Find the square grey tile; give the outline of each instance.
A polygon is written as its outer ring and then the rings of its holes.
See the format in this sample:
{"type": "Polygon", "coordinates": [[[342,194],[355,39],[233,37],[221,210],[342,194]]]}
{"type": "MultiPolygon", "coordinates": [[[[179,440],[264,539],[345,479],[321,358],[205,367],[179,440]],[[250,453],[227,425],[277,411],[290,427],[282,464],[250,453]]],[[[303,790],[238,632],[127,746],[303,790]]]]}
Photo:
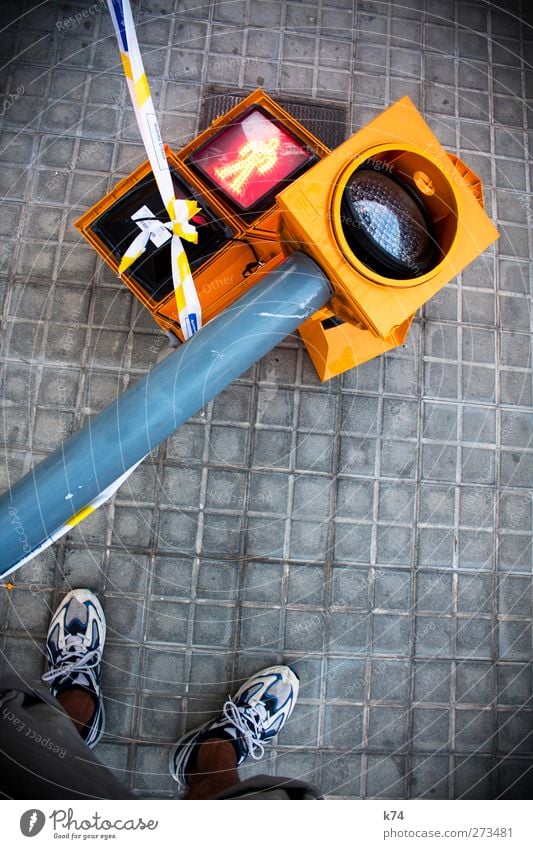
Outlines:
{"type": "Polygon", "coordinates": [[[356,749],[361,747],[362,743],[363,717],[363,709],[354,706],[325,704],[324,733],[324,747],[329,747],[349,749],[356,749]]]}
{"type": "Polygon", "coordinates": [[[233,632],[235,625],[235,607],[218,604],[201,603],[195,605],[193,615],[194,621],[192,638],[194,645],[219,647],[231,645],[233,632]]]}
{"type": "Polygon", "coordinates": [[[291,535],[290,540],[290,556],[294,559],[310,561],[315,560],[325,561],[328,555],[328,546],[329,526],[327,521],[300,521],[296,520],[291,521],[290,530],[291,535]]]}
{"type": "Polygon", "coordinates": [[[413,749],[431,752],[439,751],[448,748],[450,737],[450,719],[448,710],[440,708],[427,708],[415,707],[413,710],[413,749]]]}
{"type": "Polygon", "coordinates": [[[258,468],[274,468],[289,469],[291,465],[291,433],[284,431],[262,430],[257,430],[254,437],[253,460],[254,466],[258,468]]]}
{"type": "Polygon", "coordinates": [[[389,614],[375,614],[373,618],[373,639],[372,646],[375,653],[402,655],[406,654],[408,650],[411,628],[410,617],[406,616],[389,614]]]}
{"type": "Polygon", "coordinates": [[[457,440],[457,425],[458,407],[455,405],[438,403],[425,402],[423,408],[423,427],[422,436],[427,439],[449,442],[453,442],[457,440]]]}
{"type": "Polygon", "coordinates": [[[383,610],[409,610],[411,605],[411,578],[408,571],[398,571],[381,569],[376,571],[374,582],[374,607],[383,610]]]}
{"type": "Polygon", "coordinates": [[[192,580],[193,558],[181,558],[173,556],[157,555],[154,559],[153,569],[152,594],[159,596],[172,596],[190,599],[192,591],[192,580]]]}
{"type": "Polygon", "coordinates": [[[368,563],[370,559],[371,533],[372,531],[371,525],[359,523],[344,523],[339,521],[335,523],[335,532],[334,555],[336,561],[347,563],[368,563]]]}
{"type": "Polygon", "coordinates": [[[201,550],[206,556],[226,558],[235,558],[240,554],[243,535],[244,517],[240,515],[234,516],[221,513],[205,512],[201,550]]]}
{"type": "Polygon", "coordinates": [[[317,476],[299,475],[295,477],[293,495],[293,514],[301,517],[316,516],[323,519],[327,519],[331,516],[332,508],[332,481],[326,478],[317,476]]]}
{"type": "Polygon", "coordinates": [[[190,604],[178,602],[152,600],[147,613],[148,619],[146,638],[148,642],[162,642],[172,644],[183,644],[187,642],[188,626],[190,611],[190,604]]]}
{"type": "MultiPolygon", "coordinates": [[[[287,600],[289,604],[298,605],[310,605],[323,607],[324,603],[324,596],[326,588],[325,570],[324,566],[307,563],[305,564],[290,564],[289,573],[287,595],[287,600]]],[[[277,592],[281,586],[281,582],[278,582],[277,592]]]]}
{"type": "Polygon", "coordinates": [[[368,614],[337,611],[332,611],[330,617],[329,648],[330,652],[348,652],[352,654],[365,654],[369,649],[369,638],[368,634],[370,621],[368,614]]]}
{"type": "Polygon", "coordinates": [[[323,650],[325,634],[325,620],[323,614],[318,612],[300,611],[289,609],[286,613],[285,638],[285,648],[290,651],[314,652],[323,650]]]}
{"type": "Polygon", "coordinates": [[[490,752],[494,747],[493,718],[491,710],[480,711],[476,710],[457,709],[455,713],[455,747],[457,752],[473,752],[477,753],[490,752]]]}
{"type": "Polygon", "coordinates": [[[457,619],[457,656],[463,658],[490,658],[492,653],[492,644],[494,637],[492,622],[488,619],[475,618],[470,617],[457,619]]]}
{"type": "Polygon", "coordinates": [[[412,770],[409,777],[411,784],[411,794],[413,798],[438,799],[448,799],[449,789],[449,760],[447,755],[437,755],[428,757],[420,755],[412,758],[412,770]]]}
{"type": "MultiPolygon", "coordinates": [[[[413,517],[415,502],[415,486],[410,483],[402,481],[393,482],[381,481],[379,487],[378,517],[380,522],[390,521],[391,522],[403,522],[407,524],[411,522],[413,517]]],[[[368,506],[367,515],[370,513],[372,505],[371,500],[368,506]]]]}
{"type": "Polygon", "coordinates": [[[180,715],[182,711],[181,699],[157,694],[144,696],[140,704],[140,732],[143,739],[156,741],[160,743],[166,742],[171,743],[179,737],[179,729],[180,715]]]}
{"type": "Polygon", "coordinates": [[[531,710],[524,709],[519,711],[497,711],[498,731],[498,749],[503,752],[507,752],[511,751],[515,755],[531,755],[533,752],[533,735],[531,727],[532,714],[531,710]]]}
{"type": "Polygon", "coordinates": [[[185,668],[185,653],[184,649],[176,650],[170,646],[161,648],[145,645],[142,651],[143,665],[142,679],[133,678],[133,687],[137,683],[141,684],[143,692],[152,692],[158,695],[162,692],[175,696],[185,694],[187,680],[185,668]]]}
{"type": "Polygon", "coordinates": [[[400,755],[369,755],[367,772],[366,776],[367,798],[378,798],[401,799],[405,797],[405,759],[400,755]]]}
{"type": "Polygon", "coordinates": [[[298,424],[299,430],[315,432],[331,432],[335,430],[337,400],[336,396],[332,394],[323,394],[301,391],[300,396],[299,415],[298,424]]]}
{"type": "Polygon", "coordinates": [[[413,527],[403,526],[385,526],[379,525],[377,535],[377,557],[379,562],[384,564],[399,565],[410,565],[412,558],[412,554],[414,531],[413,527]]]}
{"type": "Polygon", "coordinates": [[[360,569],[352,567],[342,567],[334,565],[331,581],[331,600],[332,606],[339,607],[348,607],[363,610],[369,610],[369,578],[367,569],[360,569]]]}
{"type": "Polygon", "coordinates": [[[436,657],[448,657],[453,656],[453,647],[452,643],[453,637],[453,623],[451,618],[428,616],[419,616],[416,617],[415,628],[415,651],[417,656],[436,657]]]}
{"type": "Polygon", "coordinates": [[[245,566],[243,581],[243,600],[252,603],[258,602],[273,605],[281,605],[283,598],[283,579],[284,569],[282,564],[277,564],[248,562],[245,566]]]}
{"type": "Polygon", "coordinates": [[[429,660],[419,660],[414,662],[414,698],[416,702],[448,703],[450,699],[451,675],[451,664],[449,661],[429,660]]]}
{"type": "Polygon", "coordinates": [[[462,486],[460,492],[459,519],[461,525],[469,527],[484,528],[489,528],[493,526],[494,516],[494,494],[492,490],[486,487],[480,487],[462,486]]]}
{"type": "Polygon", "coordinates": [[[417,612],[434,612],[451,613],[453,609],[452,576],[449,572],[424,572],[420,571],[417,576],[416,585],[416,608],[417,612]]]}
{"type": "Polygon", "coordinates": [[[525,660],[529,657],[531,633],[531,626],[527,621],[515,620],[501,621],[498,624],[498,641],[500,656],[500,660],[525,660]]]}
{"type": "Polygon", "coordinates": [[[281,646],[282,640],[280,632],[280,609],[259,607],[243,606],[241,614],[240,634],[239,645],[240,649],[267,649],[276,650],[281,646]]]}
{"type": "Polygon", "coordinates": [[[420,566],[443,567],[452,568],[453,564],[455,543],[454,538],[454,532],[435,528],[420,528],[418,536],[418,558],[420,566]]]}
{"type": "Polygon", "coordinates": [[[331,436],[309,433],[299,437],[296,449],[296,454],[295,465],[297,470],[306,471],[332,473],[334,465],[334,443],[331,436]]]}
{"type": "Polygon", "coordinates": [[[400,440],[390,441],[383,441],[381,444],[381,477],[397,479],[414,479],[416,475],[417,457],[419,449],[417,443],[413,441],[409,442],[400,440]]]}
{"type": "Polygon", "coordinates": [[[239,574],[239,564],[232,562],[225,562],[202,560],[199,566],[196,590],[197,597],[215,600],[226,601],[236,601],[238,594],[239,574]]]}
{"type": "MultiPolygon", "coordinates": [[[[372,516],[372,511],[374,495],[374,485],[372,481],[339,477],[336,481],[337,485],[336,500],[336,508],[335,513],[337,517],[354,519],[358,518],[367,519],[372,516]]],[[[395,502],[396,506],[396,499],[392,498],[390,500],[395,502]]],[[[384,494],[384,501],[388,497],[384,494]]]]}
{"type": "Polygon", "coordinates": [[[488,757],[471,755],[464,757],[455,757],[453,774],[454,786],[454,799],[484,799],[491,798],[492,792],[492,778],[491,774],[492,760],[488,757]]]}
{"type": "Polygon", "coordinates": [[[350,700],[363,702],[365,690],[365,660],[339,657],[329,657],[327,666],[326,683],[326,699],[331,700],[335,699],[345,701],[350,700]]]}
{"type": "Polygon", "coordinates": [[[358,798],[360,793],[361,771],[361,755],[353,753],[345,754],[334,752],[324,752],[321,757],[322,765],[320,785],[325,797],[358,798]]]}
{"type": "Polygon", "coordinates": [[[390,750],[395,753],[404,749],[407,743],[407,711],[403,708],[380,706],[372,706],[369,711],[368,734],[368,746],[370,750],[390,750]]]}
{"type": "Polygon", "coordinates": [[[498,664],[496,668],[497,676],[498,704],[520,705],[527,704],[532,701],[531,690],[531,675],[532,671],[529,663],[516,663],[504,662],[498,664]]]}
{"type": "Polygon", "coordinates": [[[420,521],[426,524],[437,525],[451,525],[454,521],[455,495],[455,489],[452,483],[446,485],[434,484],[434,485],[422,482],[419,488],[419,515],[420,521]]]}
{"type": "Polygon", "coordinates": [[[483,705],[489,705],[493,699],[494,681],[494,668],[490,662],[483,663],[479,662],[463,661],[457,665],[456,680],[456,699],[459,703],[483,705]]]}
{"type": "Polygon", "coordinates": [[[499,613],[515,617],[523,615],[531,619],[532,608],[531,581],[526,577],[522,577],[507,575],[500,577],[499,590],[498,607],[499,613]]]}
{"type": "Polygon", "coordinates": [[[457,588],[457,608],[459,612],[466,612],[478,614],[490,614],[492,610],[493,600],[493,580],[491,574],[472,573],[474,574],[459,574],[457,588]]]}
{"type": "Polygon", "coordinates": [[[383,658],[373,657],[371,664],[371,674],[370,697],[373,701],[384,701],[404,703],[408,702],[411,676],[409,662],[402,660],[397,660],[390,658],[383,658]]]}

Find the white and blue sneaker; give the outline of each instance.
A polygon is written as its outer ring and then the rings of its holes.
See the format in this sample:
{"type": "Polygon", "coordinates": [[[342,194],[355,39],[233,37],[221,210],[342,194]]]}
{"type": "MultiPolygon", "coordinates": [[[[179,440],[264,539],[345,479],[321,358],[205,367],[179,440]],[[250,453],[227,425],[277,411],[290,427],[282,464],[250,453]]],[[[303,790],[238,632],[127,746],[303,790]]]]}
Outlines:
{"type": "Polygon", "coordinates": [[[100,687],[102,654],[106,633],[105,617],[100,603],[95,595],[88,589],[73,589],[62,601],[55,612],[49,627],[46,644],[48,659],[48,671],[42,676],[42,680],[50,685],[51,694],[55,697],[74,687],[86,690],[94,697],[95,709],[92,717],[85,727],[82,736],[87,746],[93,748],[103,735],[105,723],[104,705],[100,687]]]}
{"type": "Polygon", "coordinates": [[[198,746],[210,738],[222,738],[231,741],[235,748],[237,757],[237,768],[249,757],[259,761],[263,756],[266,744],[277,735],[292,713],[298,695],[299,681],[295,673],[287,666],[273,666],[262,670],[246,681],[232,698],[228,697],[220,714],[214,719],[187,733],[174,745],[169,758],[169,771],[183,794],[189,787],[189,772],[194,763],[198,746]]]}

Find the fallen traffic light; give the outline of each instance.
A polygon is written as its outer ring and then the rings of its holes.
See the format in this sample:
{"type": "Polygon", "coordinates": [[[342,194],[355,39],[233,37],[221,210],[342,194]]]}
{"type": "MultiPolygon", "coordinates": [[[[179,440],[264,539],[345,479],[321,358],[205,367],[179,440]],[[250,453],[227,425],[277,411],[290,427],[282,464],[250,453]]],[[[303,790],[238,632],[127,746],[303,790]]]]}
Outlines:
{"type": "MultiPolygon", "coordinates": [[[[480,180],[456,157],[448,155],[410,100],[403,97],[279,194],[277,200],[281,213],[281,234],[285,243],[312,256],[328,276],[336,291],[330,305],[332,316],[348,325],[342,332],[339,324],[324,327],[323,354],[311,354],[322,378],[337,374],[366,353],[374,356],[402,341],[415,312],[499,236],[484,211],[480,180]],[[360,334],[366,327],[376,341],[360,334]],[[332,335],[331,347],[325,337],[332,335]]],[[[319,339],[319,329],[312,323],[317,319],[311,318],[303,330],[304,337],[319,339]]]]}
{"type": "MultiPolygon", "coordinates": [[[[460,159],[447,153],[408,97],[404,97],[333,151],[326,147],[261,90],[251,94],[178,152],[167,151],[177,196],[197,201],[202,210],[193,221],[199,233],[198,245],[184,244],[205,321],[209,321],[232,303],[295,250],[307,252],[324,271],[335,289],[330,303],[298,328],[320,377],[325,380],[404,343],[415,312],[499,236],[484,211],[481,182],[460,159]]],[[[143,225],[143,215],[165,219],[148,163],[144,164],[77,222],[78,227],[116,272],[124,246],[143,225]]],[[[169,247],[155,243],[121,277],[161,326],[183,340],[170,274],[169,247]]]]}

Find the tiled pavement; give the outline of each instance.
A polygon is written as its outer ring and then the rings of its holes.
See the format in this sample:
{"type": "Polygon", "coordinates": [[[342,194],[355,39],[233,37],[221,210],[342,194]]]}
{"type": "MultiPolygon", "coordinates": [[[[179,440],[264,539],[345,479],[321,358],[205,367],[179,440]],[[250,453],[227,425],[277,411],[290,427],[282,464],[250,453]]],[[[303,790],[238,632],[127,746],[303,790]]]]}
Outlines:
{"type": "MultiPolygon", "coordinates": [[[[166,140],[177,148],[196,131],[203,84],[216,83],[324,99],[349,106],[354,130],[402,94],[410,94],[448,149],[459,153],[484,179],[487,208],[500,225],[501,240],[423,309],[406,346],[326,384],[320,384],[299,340],[289,339],[207,407],[145,462],[111,503],[14,576],[15,589],[2,591],[2,648],[10,663],[32,677],[43,670],[43,640],[51,611],[68,587],[86,585],[101,593],[109,622],[105,675],[109,729],[99,756],[142,795],[172,796],[175,788],[166,771],[167,744],[218,706],[229,689],[255,668],[284,660],[293,664],[303,680],[300,704],[278,743],[258,770],[309,778],[332,797],[527,797],[533,761],[531,649],[531,444],[532,396],[528,267],[533,211],[528,153],[533,139],[532,17],[526,0],[502,4],[441,0],[280,2],[276,0],[178,1],[142,0],[138,32],[166,140]]],[[[156,362],[162,339],[147,316],[75,231],[71,222],[144,158],[103,2],[45,2],[35,11],[23,1],[2,4],[2,18],[21,16],[1,34],[2,80],[0,293],[3,304],[1,485],[15,479],[156,362]]]]}

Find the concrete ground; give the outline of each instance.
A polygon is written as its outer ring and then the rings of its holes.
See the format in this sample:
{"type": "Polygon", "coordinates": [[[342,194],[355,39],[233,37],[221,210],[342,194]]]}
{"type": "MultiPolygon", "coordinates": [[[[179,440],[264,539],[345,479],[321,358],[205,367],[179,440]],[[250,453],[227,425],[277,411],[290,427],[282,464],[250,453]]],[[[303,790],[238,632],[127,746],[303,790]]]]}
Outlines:
{"type": "MultiPolygon", "coordinates": [[[[209,714],[250,672],[273,663],[291,663],[302,679],[301,696],[293,717],[262,763],[245,769],[310,779],[332,798],[527,798],[532,784],[531,567],[532,388],[528,262],[533,254],[530,152],[533,94],[531,10],[526,0],[499,4],[445,0],[310,0],[304,3],[275,0],[145,0],[135,4],[139,38],[166,142],[177,149],[196,133],[204,85],[218,84],[337,102],[348,107],[353,132],[404,93],[413,99],[448,150],[458,153],[484,180],[487,209],[502,233],[499,241],[421,310],[405,347],[321,385],[299,340],[291,337],[204,409],[143,464],[112,501],[13,577],[14,589],[1,589],[1,649],[7,661],[32,678],[44,671],[43,644],[51,613],[68,588],[88,585],[104,600],[109,632],[103,672],[109,725],[98,755],[130,786],[146,797],[173,797],[176,786],[167,773],[167,746],[209,714]]],[[[144,159],[104,2],[31,2],[3,3],[1,40],[0,301],[2,308],[2,488],[19,477],[152,366],[161,353],[160,336],[150,317],[72,227],[74,220],[144,159]]]]}

